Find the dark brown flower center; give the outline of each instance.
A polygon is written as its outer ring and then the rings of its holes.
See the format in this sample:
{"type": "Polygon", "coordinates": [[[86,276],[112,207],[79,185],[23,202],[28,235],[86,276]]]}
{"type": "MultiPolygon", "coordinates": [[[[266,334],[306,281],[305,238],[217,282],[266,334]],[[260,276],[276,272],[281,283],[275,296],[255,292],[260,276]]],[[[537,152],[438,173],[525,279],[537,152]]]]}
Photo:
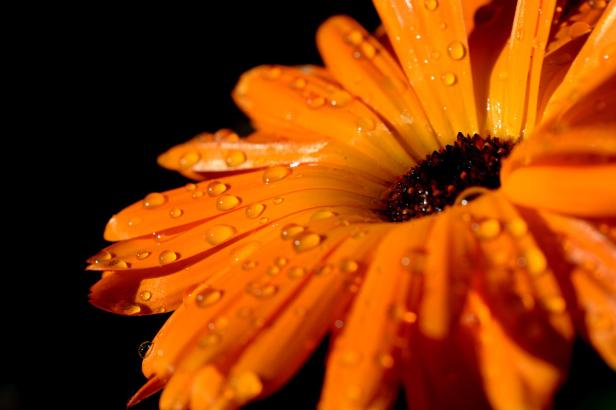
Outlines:
{"type": "Polygon", "coordinates": [[[513,146],[512,142],[489,137],[485,139],[476,134],[471,137],[459,133],[456,140],[453,144],[434,152],[404,175],[398,178],[394,184],[386,193],[384,215],[389,221],[400,222],[442,211],[448,206],[452,205],[460,193],[468,188],[477,186],[496,190],[500,185],[500,172],[502,159],[508,156],[513,146]]]}

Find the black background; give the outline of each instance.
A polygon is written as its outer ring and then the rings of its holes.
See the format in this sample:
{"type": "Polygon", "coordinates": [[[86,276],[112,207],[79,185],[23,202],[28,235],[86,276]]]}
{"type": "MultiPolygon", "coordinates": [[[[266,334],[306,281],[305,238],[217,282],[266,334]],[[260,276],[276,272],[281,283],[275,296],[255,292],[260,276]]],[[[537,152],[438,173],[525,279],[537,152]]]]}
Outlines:
{"type": "MultiPolygon", "coordinates": [[[[205,2],[197,7],[146,4],[113,6],[108,4],[29,10],[14,32],[16,38],[36,28],[36,35],[16,50],[22,72],[14,105],[28,107],[14,140],[24,144],[7,150],[10,168],[5,172],[8,192],[26,200],[11,204],[13,211],[4,213],[9,226],[18,228],[8,239],[14,244],[5,258],[17,264],[5,264],[3,286],[2,378],[7,383],[0,386],[0,409],[45,408],[121,409],[143,382],[137,347],[154,336],[165,317],[125,318],[100,311],[87,304],[88,288],[96,281],[96,275],[84,271],[84,260],[105,246],[101,233],[110,215],[151,192],[165,190],[187,183],[182,177],[156,167],[156,155],[202,131],[243,127],[247,121],[231,101],[230,92],[242,72],[258,64],[273,63],[290,65],[320,62],[313,39],[318,25],[330,15],[344,13],[352,15],[371,30],[379,23],[370,1],[321,0],[273,2],[205,2]]],[[[616,376],[587,348],[577,345],[572,377],[558,396],[557,408],[607,408],[606,391],[616,390],[616,376]]],[[[313,409],[319,397],[325,346],[287,388],[266,401],[249,406],[254,409],[282,408],[313,409]]],[[[137,406],[137,410],[157,408],[156,397],[137,406]]]]}

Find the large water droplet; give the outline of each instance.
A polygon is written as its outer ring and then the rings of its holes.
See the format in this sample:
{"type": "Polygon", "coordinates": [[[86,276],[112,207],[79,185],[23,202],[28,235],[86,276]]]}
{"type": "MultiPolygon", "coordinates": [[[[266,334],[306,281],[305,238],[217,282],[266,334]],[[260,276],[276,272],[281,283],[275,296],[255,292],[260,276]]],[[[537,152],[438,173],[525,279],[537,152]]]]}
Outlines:
{"type": "Polygon", "coordinates": [[[459,41],[454,41],[449,44],[448,49],[448,53],[451,58],[455,60],[459,60],[463,59],[466,53],[466,51],[465,47],[463,43],[459,41]]]}
{"type": "Polygon", "coordinates": [[[478,224],[475,228],[475,233],[478,238],[485,240],[494,239],[500,234],[501,230],[501,226],[500,222],[496,219],[490,218],[478,224]]]}
{"type": "Polygon", "coordinates": [[[151,346],[152,346],[152,342],[150,341],[144,341],[139,345],[138,349],[138,353],[140,357],[140,358],[144,359],[145,358],[149,355],[151,346]]]}
{"type": "Polygon", "coordinates": [[[200,154],[195,151],[191,151],[186,153],[180,158],[179,163],[180,168],[185,169],[189,168],[195,165],[200,159],[200,154]]]}
{"type": "Polygon", "coordinates": [[[147,195],[144,199],[143,204],[144,207],[149,209],[157,207],[162,205],[166,202],[166,198],[163,194],[154,192],[156,193],[151,193],[147,195]]]}
{"type": "Polygon", "coordinates": [[[222,299],[223,295],[223,291],[215,289],[205,289],[197,294],[195,297],[195,302],[197,306],[202,307],[208,307],[213,305],[222,299]]]}
{"type": "Polygon", "coordinates": [[[527,233],[527,225],[525,221],[521,218],[515,218],[507,223],[506,228],[509,233],[515,238],[519,238],[523,236],[527,233]]]}
{"type": "Polygon", "coordinates": [[[236,229],[234,227],[227,225],[218,225],[210,228],[206,233],[206,239],[208,243],[214,246],[226,241],[232,237],[236,233],[236,229]]]}
{"type": "Polygon", "coordinates": [[[310,250],[316,248],[321,242],[321,236],[315,233],[311,233],[307,232],[309,233],[304,233],[294,238],[293,243],[294,249],[298,252],[302,252],[310,250]]]}
{"type": "Polygon", "coordinates": [[[166,251],[161,252],[159,256],[159,261],[161,265],[164,265],[175,261],[179,259],[179,255],[175,252],[168,250],[164,250],[166,251]]]}
{"type": "Polygon", "coordinates": [[[143,260],[149,257],[151,253],[149,251],[145,250],[140,250],[136,252],[136,258],[139,260],[143,260]]]}
{"type": "Polygon", "coordinates": [[[305,230],[306,229],[302,226],[295,224],[289,224],[285,226],[284,226],[282,230],[281,231],[281,237],[283,240],[287,240],[292,239],[294,238],[305,230]]]}
{"type": "Polygon", "coordinates": [[[340,267],[342,271],[348,273],[352,273],[357,271],[359,267],[358,263],[353,260],[347,259],[343,261],[342,262],[340,267]]]}
{"type": "Polygon", "coordinates": [[[252,204],[246,208],[245,213],[247,217],[252,219],[257,218],[263,213],[266,207],[264,204],[259,203],[255,203],[253,204],[252,204]]]}
{"type": "Polygon", "coordinates": [[[227,155],[225,159],[227,166],[232,167],[236,167],[242,164],[247,160],[246,153],[242,151],[238,150],[231,150],[227,155]]]}
{"type": "Polygon", "coordinates": [[[142,300],[147,302],[148,301],[152,298],[152,293],[149,291],[145,290],[141,292],[140,293],[139,295],[142,300]]]}
{"type": "Polygon", "coordinates": [[[175,207],[169,211],[169,213],[170,217],[175,219],[181,217],[183,214],[183,210],[179,208],[175,207]]]}
{"type": "Polygon", "coordinates": [[[424,3],[424,5],[427,10],[434,11],[437,9],[439,4],[437,0],[425,0],[424,3]]]}
{"type": "Polygon", "coordinates": [[[224,195],[220,197],[219,197],[216,203],[216,208],[221,211],[225,211],[230,210],[234,208],[240,204],[240,198],[236,196],[232,195],[224,195]]]}
{"type": "Polygon", "coordinates": [[[355,46],[357,46],[362,43],[364,38],[362,32],[358,30],[353,30],[347,35],[346,40],[351,44],[355,46]]]}
{"type": "Polygon", "coordinates": [[[451,72],[446,72],[441,75],[441,79],[444,85],[448,86],[452,86],[456,83],[457,79],[455,74],[451,72]]]}
{"type": "Polygon", "coordinates": [[[219,181],[214,181],[210,183],[209,183],[207,187],[208,196],[215,197],[227,191],[228,187],[227,185],[219,181]]]}
{"type": "Polygon", "coordinates": [[[268,168],[264,171],[263,176],[263,183],[268,184],[279,181],[285,178],[291,174],[291,169],[286,166],[276,166],[268,168]]]}
{"type": "Polygon", "coordinates": [[[315,221],[325,219],[331,218],[337,214],[329,210],[319,210],[312,214],[312,215],[310,219],[311,221],[315,221]]]}

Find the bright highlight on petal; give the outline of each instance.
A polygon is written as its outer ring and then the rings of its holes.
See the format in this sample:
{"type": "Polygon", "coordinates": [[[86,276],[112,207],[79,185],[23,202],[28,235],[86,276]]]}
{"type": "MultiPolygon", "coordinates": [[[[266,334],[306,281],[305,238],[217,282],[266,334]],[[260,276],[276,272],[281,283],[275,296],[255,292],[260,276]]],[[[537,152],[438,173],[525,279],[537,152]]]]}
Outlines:
{"type": "Polygon", "coordinates": [[[88,270],[101,272],[101,279],[91,289],[92,304],[121,315],[138,316],[174,311],[153,341],[142,349],[146,383],[129,402],[129,407],[162,389],[160,409],[233,409],[266,397],[285,385],[327,335],[332,338],[320,409],[388,409],[402,386],[412,409],[457,408],[548,409],[560,384],[566,379],[574,338],[583,337],[611,367],[616,368],[616,133],[613,108],[616,104],[616,7],[613,2],[548,0],[492,1],[374,0],[384,24],[373,36],[348,16],[332,16],[318,30],[317,41],[326,67],[260,66],[243,75],[232,95],[252,121],[256,131],[242,138],[229,129],[203,134],[160,155],[159,164],[195,180],[178,189],[152,193],[110,218],[104,238],[115,242],[89,259],[88,270]]]}

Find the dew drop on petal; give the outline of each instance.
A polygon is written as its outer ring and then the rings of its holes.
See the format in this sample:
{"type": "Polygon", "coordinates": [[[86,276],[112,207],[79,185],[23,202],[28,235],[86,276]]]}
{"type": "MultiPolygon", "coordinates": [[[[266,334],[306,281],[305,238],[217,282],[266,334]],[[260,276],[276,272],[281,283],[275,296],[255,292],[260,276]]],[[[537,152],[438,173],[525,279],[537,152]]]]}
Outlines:
{"type": "Polygon", "coordinates": [[[337,215],[333,212],[329,210],[319,210],[312,214],[310,218],[311,221],[314,221],[326,219],[327,219],[337,215]]]}
{"type": "Polygon", "coordinates": [[[214,246],[226,241],[232,237],[236,233],[236,229],[232,226],[228,225],[218,225],[210,228],[206,233],[206,239],[208,243],[214,246]]]}
{"type": "Polygon", "coordinates": [[[519,238],[523,236],[527,233],[528,228],[526,222],[521,218],[515,218],[507,223],[506,228],[510,235],[515,238],[519,238]]]}
{"type": "Polygon", "coordinates": [[[291,169],[286,166],[276,166],[268,168],[264,171],[263,176],[263,183],[268,184],[282,180],[291,174],[291,169]]]}
{"type": "Polygon", "coordinates": [[[183,214],[183,210],[179,208],[175,207],[169,211],[169,213],[170,217],[175,219],[181,217],[183,214]]]}
{"type": "Polygon", "coordinates": [[[524,251],[523,256],[524,265],[530,274],[534,275],[538,275],[542,273],[546,270],[547,266],[547,262],[545,257],[542,251],[535,247],[532,247],[524,251]]]}
{"type": "Polygon", "coordinates": [[[272,201],[275,205],[279,205],[283,203],[284,202],[284,198],[280,197],[277,197],[272,200],[272,201]]]}
{"type": "Polygon", "coordinates": [[[237,401],[241,403],[251,400],[260,395],[263,390],[263,385],[260,378],[256,373],[250,371],[246,371],[231,379],[233,391],[237,401]]]}
{"type": "Polygon", "coordinates": [[[321,242],[321,236],[315,233],[304,233],[294,238],[293,242],[293,246],[296,252],[301,252],[307,251],[317,247],[321,242]]]}
{"type": "Polygon", "coordinates": [[[304,231],[305,229],[304,227],[296,224],[289,224],[285,226],[284,226],[281,231],[281,237],[283,240],[287,240],[292,239],[304,231]]]}
{"type": "Polygon", "coordinates": [[[279,67],[274,66],[270,68],[264,73],[264,77],[269,80],[275,80],[279,79],[282,75],[282,69],[279,67]]]}
{"type": "Polygon", "coordinates": [[[353,260],[347,259],[342,262],[340,267],[343,272],[350,273],[355,272],[358,270],[359,266],[357,262],[353,260]]]}
{"type": "Polygon", "coordinates": [[[139,260],[143,260],[149,257],[151,253],[152,252],[150,252],[146,250],[140,250],[136,252],[136,258],[139,260]]]}
{"type": "Polygon", "coordinates": [[[386,369],[390,369],[393,368],[394,364],[394,359],[392,355],[388,353],[381,353],[377,355],[377,363],[382,367],[386,369]]]}
{"type": "Polygon", "coordinates": [[[233,263],[240,263],[245,261],[251,255],[258,250],[262,245],[258,242],[254,241],[240,246],[232,250],[230,256],[233,263]]]}
{"type": "Polygon", "coordinates": [[[360,46],[361,52],[364,57],[368,59],[373,59],[376,55],[376,50],[374,46],[370,43],[366,41],[365,41],[360,44],[360,46]]]}
{"type": "Polygon", "coordinates": [[[305,269],[301,267],[291,267],[293,268],[289,269],[288,274],[289,277],[294,279],[303,277],[306,273],[305,269]]]}
{"type": "Polygon", "coordinates": [[[275,276],[276,275],[280,272],[280,268],[277,266],[271,266],[267,269],[266,273],[271,276],[275,276]]]}
{"type": "Polygon", "coordinates": [[[436,10],[437,9],[439,4],[438,1],[439,0],[424,0],[424,5],[427,10],[432,11],[436,10]]]}
{"type": "Polygon", "coordinates": [[[213,305],[222,299],[223,295],[223,291],[215,289],[205,289],[197,294],[195,297],[195,302],[198,307],[208,307],[213,305]]]}
{"type": "Polygon", "coordinates": [[[152,342],[150,341],[144,341],[139,345],[138,349],[138,353],[140,357],[140,358],[144,359],[145,358],[149,355],[151,346],[152,346],[152,342]]]}
{"type": "Polygon", "coordinates": [[[215,197],[227,191],[228,188],[227,185],[219,181],[214,181],[210,183],[209,183],[207,187],[208,196],[215,197]]]}
{"type": "Polygon", "coordinates": [[[199,340],[198,345],[198,346],[202,348],[206,348],[218,345],[222,340],[222,336],[218,333],[214,332],[208,334],[199,340]]]}
{"type": "Polygon", "coordinates": [[[500,222],[496,219],[490,218],[478,224],[475,229],[475,233],[478,238],[486,240],[493,239],[499,235],[501,231],[501,226],[500,222]]]}
{"type": "Polygon", "coordinates": [[[166,202],[166,198],[163,194],[154,192],[156,193],[151,193],[147,195],[144,199],[143,204],[144,207],[149,209],[157,207],[162,205],[166,202]]]}
{"type": "Polygon", "coordinates": [[[126,269],[130,267],[129,263],[122,259],[115,259],[109,262],[109,267],[115,269],[126,269]]]}
{"type": "Polygon", "coordinates": [[[456,83],[457,79],[455,74],[451,72],[446,72],[441,75],[441,79],[444,85],[448,86],[452,86],[456,83]]]}
{"type": "Polygon", "coordinates": [[[127,315],[136,315],[140,313],[142,308],[138,305],[133,304],[129,304],[127,305],[122,307],[122,312],[127,315]]]}
{"type": "Polygon", "coordinates": [[[104,262],[109,261],[113,258],[113,254],[105,250],[103,250],[93,257],[94,263],[100,263],[104,262]]]}
{"type": "Polygon", "coordinates": [[[242,164],[246,161],[247,157],[245,152],[238,150],[231,150],[227,155],[225,159],[227,166],[232,167],[236,167],[242,164]]]}
{"type": "Polygon", "coordinates": [[[145,290],[141,292],[140,291],[139,297],[144,301],[149,301],[152,297],[152,293],[149,291],[145,290]]]}
{"type": "Polygon", "coordinates": [[[298,90],[301,90],[305,88],[307,84],[306,80],[304,78],[298,77],[291,83],[291,87],[298,90]]]}
{"type": "Polygon", "coordinates": [[[321,107],[325,105],[325,101],[326,102],[324,98],[320,96],[311,96],[306,99],[306,104],[311,108],[316,109],[321,107]]]}
{"type": "Polygon", "coordinates": [[[239,197],[232,195],[224,195],[220,197],[219,197],[216,203],[216,208],[221,211],[225,211],[230,210],[234,208],[240,204],[240,200],[239,197]]]}
{"type": "Polygon", "coordinates": [[[282,267],[284,266],[288,263],[288,259],[284,257],[278,257],[275,259],[275,263],[278,267],[282,267]]]}
{"type": "Polygon", "coordinates": [[[179,159],[179,164],[180,168],[185,169],[189,168],[195,165],[200,159],[200,154],[195,151],[191,151],[186,153],[179,159]]]}
{"type": "Polygon", "coordinates": [[[245,213],[247,217],[253,219],[257,218],[262,215],[266,207],[264,204],[259,203],[255,203],[250,205],[246,208],[245,213]]]}
{"type": "Polygon", "coordinates": [[[193,192],[191,196],[192,196],[193,199],[197,199],[202,197],[205,194],[201,191],[196,191],[194,192],[193,192]]]}
{"type": "Polygon", "coordinates": [[[251,261],[245,261],[242,265],[242,269],[245,270],[252,270],[259,264],[255,261],[249,260],[251,261]]]}
{"type": "Polygon", "coordinates": [[[185,189],[190,192],[192,192],[196,190],[197,189],[197,185],[193,183],[189,183],[185,185],[185,189]]]}
{"type": "Polygon", "coordinates": [[[175,252],[168,250],[164,250],[166,251],[161,252],[159,256],[159,261],[161,265],[164,265],[175,261],[179,259],[179,255],[175,252]]]}
{"type": "Polygon", "coordinates": [[[363,35],[361,31],[358,30],[354,30],[348,34],[346,38],[347,41],[351,44],[355,46],[357,46],[363,42],[363,35]]]}
{"type": "Polygon", "coordinates": [[[458,41],[452,41],[448,46],[448,53],[450,57],[454,60],[459,60],[463,59],[466,54],[466,50],[464,45],[462,42],[458,41]]]}

